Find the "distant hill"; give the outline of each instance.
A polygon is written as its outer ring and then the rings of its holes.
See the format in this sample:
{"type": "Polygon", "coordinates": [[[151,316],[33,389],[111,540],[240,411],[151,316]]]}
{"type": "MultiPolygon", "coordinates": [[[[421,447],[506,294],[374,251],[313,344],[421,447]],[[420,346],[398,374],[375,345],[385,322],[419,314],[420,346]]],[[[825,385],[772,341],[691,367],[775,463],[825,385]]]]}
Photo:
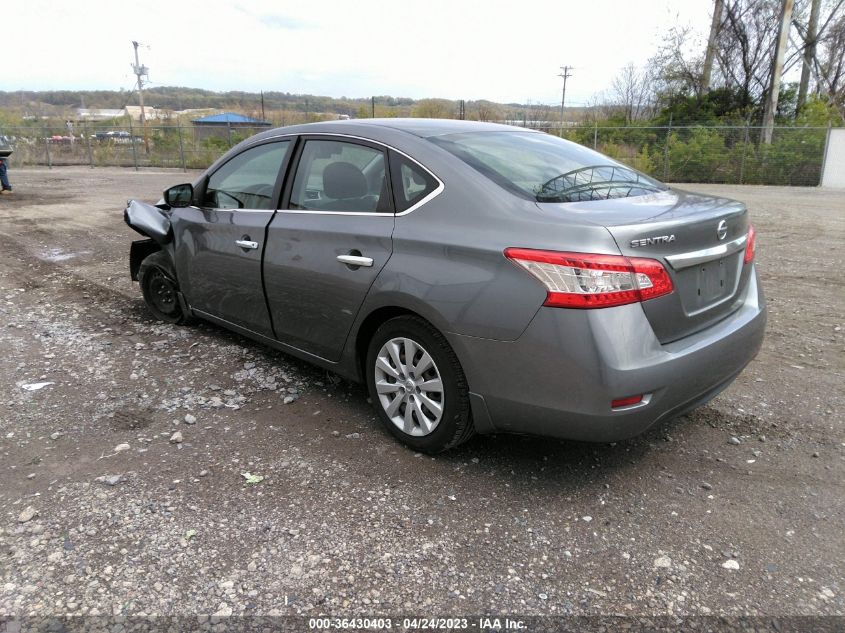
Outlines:
{"type": "MultiPolygon", "coordinates": [[[[281,124],[299,119],[310,120],[340,115],[354,117],[370,117],[373,113],[373,101],[369,98],[353,98],[295,94],[284,92],[270,91],[263,93],[263,114],[261,94],[240,91],[218,92],[195,88],[164,86],[152,86],[144,90],[145,104],[162,110],[177,111],[196,109],[215,109],[239,112],[281,124]]],[[[78,108],[118,109],[137,104],[137,94],[133,91],[84,90],[80,91],[59,90],[55,91],[30,91],[0,92],[0,106],[3,110],[5,123],[10,125],[15,117],[32,119],[73,117],[78,108]]],[[[383,95],[375,97],[375,115],[382,117],[409,116],[423,116],[443,118],[456,118],[460,116],[461,103],[457,100],[437,99],[417,99],[383,95]]],[[[557,107],[537,104],[502,104],[484,100],[464,102],[464,118],[480,120],[558,120],[559,114],[557,107]]],[[[567,119],[579,118],[581,108],[567,108],[567,119]]]]}

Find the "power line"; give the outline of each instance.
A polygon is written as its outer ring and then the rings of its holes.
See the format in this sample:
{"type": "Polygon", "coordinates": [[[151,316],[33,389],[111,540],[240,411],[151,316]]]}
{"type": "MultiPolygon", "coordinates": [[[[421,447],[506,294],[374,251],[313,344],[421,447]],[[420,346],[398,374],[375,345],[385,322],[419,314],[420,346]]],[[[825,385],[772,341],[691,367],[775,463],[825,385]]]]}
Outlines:
{"type": "Polygon", "coordinates": [[[567,66],[561,66],[560,68],[563,72],[557,75],[563,79],[562,97],[561,99],[560,122],[562,127],[564,123],[564,112],[565,98],[567,77],[568,78],[572,76],[569,71],[573,69],[573,67],[567,66]]]}
{"type": "Polygon", "coordinates": [[[149,155],[149,145],[146,124],[145,110],[143,96],[143,84],[144,86],[143,76],[148,76],[148,68],[140,64],[138,52],[139,43],[136,41],[132,41],[135,57],[135,63],[132,68],[137,78],[137,85],[140,109],[140,121],[142,125],[145,149],[145,153],[149,155]]]}

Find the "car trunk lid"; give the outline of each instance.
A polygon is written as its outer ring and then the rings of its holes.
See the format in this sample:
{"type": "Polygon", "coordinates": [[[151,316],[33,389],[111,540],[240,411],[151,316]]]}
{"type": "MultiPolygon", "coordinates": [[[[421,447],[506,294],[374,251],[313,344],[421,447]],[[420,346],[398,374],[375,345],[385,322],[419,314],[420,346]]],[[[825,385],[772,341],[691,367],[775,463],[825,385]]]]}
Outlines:
{"type": "Polygon", "coordinates": [[[655,259],[662,263],[672,278],[675,292],[641,303],[642,307],[660,341],[666,343],[697,332],[722,319],[738,308],[750,273],[743,261],[748,229],[748,216],[744,204],[729,199],[695,194],[672,189],[647,195],[596,201],[539,205],[551,212],[563,212],[603,226],[610,232],[624,256],[655,259]]]}

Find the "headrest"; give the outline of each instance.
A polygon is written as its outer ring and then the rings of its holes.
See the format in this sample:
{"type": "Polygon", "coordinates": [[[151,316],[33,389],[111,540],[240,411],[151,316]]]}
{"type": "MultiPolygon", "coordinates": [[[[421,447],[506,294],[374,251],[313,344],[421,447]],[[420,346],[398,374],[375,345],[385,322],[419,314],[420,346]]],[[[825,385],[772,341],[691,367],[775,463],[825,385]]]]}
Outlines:
{"type": "Polygon", "coordinates": [[[367,185],[365,177],[359,168],[349,162],[335,162],[327,165],[323,172],[323,189],[326,196],[333,199],[361,198],[367,194],[367,185]]]}

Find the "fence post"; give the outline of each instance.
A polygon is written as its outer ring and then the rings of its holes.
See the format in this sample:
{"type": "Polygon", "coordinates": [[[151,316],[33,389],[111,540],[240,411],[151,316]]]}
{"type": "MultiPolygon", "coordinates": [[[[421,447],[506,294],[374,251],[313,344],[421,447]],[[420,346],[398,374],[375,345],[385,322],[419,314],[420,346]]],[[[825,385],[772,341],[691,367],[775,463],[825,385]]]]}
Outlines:
{"type": "Polygon", "coordinates": [[[87,125],[83,125],[83,134],[85,135],[87,151],[89,163],[90,168],[94,168],[93,158],[91,144],[89,131],[87,125]]]}
{"type": "Polygon", "coordinates": [[[130,115],[129,120],[129,128],[131,145],[133,157],[134,170],[138,171],[138,163],[137,152],[134,134],[132,126],[132,120],[130,115]]]}
{"type": "Polygon", "coordinates": [[[594,150],[597,150],[597,134],[598,130],[597,119],[594,123],[594,147],[593,145],[594,150]]]}
{"type": "Polygon", "coordinates": [[[232,147],[231,132],[231,126],[227,116],[227,139],[229,147],[230,148],[232,147]]]}
{"type": "Polygon", "coordinates": [[[182,133],[182,127],[180,123],[177,127],[179,136],[180,157],[183,170],[185,172],[187,171],[186,166],[182,133]]]}
{"type": "Polygon", "coordinates": [[[50,151],[50,140],[48,136],[48,130],[44,129],[42,131],[45,144],[47,164],[49,169],[52,169],[52,163],[50,151]]]}
{"type": "Polygon", "coordinates": [[[743,148],[741,157],[741,161],[739,179],[739,184],[743,184],[744,176],[744,172],[746,157],[747,146],[749,141],[749,132],[750,120],[747,120],[745,128],[743,148]]]}
{"type": "Polygon", "coordinates": [[[672,115],[670,112],[670,116],[668,125],[666,135],[664,150],[664,172],[663,179],[664,181],[668,180],[669,174],[669,145],[671,133],[672,125],[672,115]]]}

